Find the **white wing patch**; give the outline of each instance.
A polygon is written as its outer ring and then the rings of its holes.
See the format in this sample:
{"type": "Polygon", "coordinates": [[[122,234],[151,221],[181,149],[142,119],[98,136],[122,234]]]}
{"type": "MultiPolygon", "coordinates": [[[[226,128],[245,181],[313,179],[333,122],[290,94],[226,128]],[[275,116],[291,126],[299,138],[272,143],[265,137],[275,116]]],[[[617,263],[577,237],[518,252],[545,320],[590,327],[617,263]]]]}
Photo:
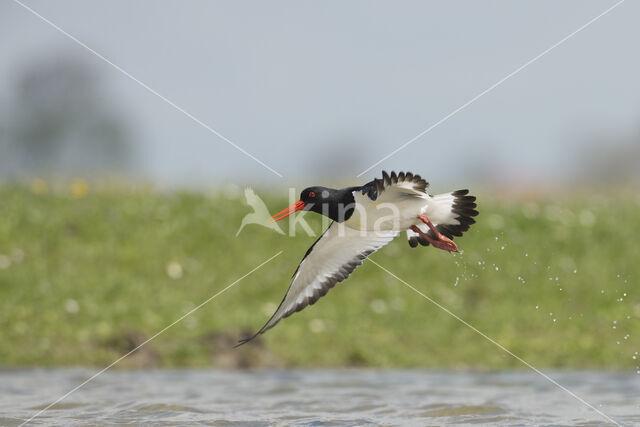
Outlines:
{"type": "Polygon", "coordinates": [[[402,231],[408,228],[415,223],[418,215],[422,214],[428,203],[429,196],[426,192],[428,183],[418,175],[408,172],[391,173],[390,175],[383,171],[382,179],[375,179],[352,193],[357,207],[351,217],[345,223],[352,228],[370,230],[390,229],[402,231]]]}
{"type": "Polygon", "coordinates": [[[263,333],[274,326],[282,319],[313,304],[338,283],[344,280],[362,263],[365,258],[385,245],[398,235],[397,231],[362,232],[333,222],[309,250],[299,265],[294,275],[290,286],[285,296],[277,310],[265,325],[252,337],[241,341],[239,345],[244,343],[263,333]]]}

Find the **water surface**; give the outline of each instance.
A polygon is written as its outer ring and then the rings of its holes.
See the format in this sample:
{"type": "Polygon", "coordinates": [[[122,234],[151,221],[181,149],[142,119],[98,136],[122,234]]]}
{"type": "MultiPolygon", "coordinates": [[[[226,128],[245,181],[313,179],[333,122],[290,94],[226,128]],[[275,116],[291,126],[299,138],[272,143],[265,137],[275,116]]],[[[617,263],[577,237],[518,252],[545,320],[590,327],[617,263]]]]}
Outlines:
{"type": "MultiPolygon", "coordinates": [[[[108,371],[34,419],[33,424],[60,425],[85,425],[127,423],[171,425],[193,423],[221,425],[230,424],[260,425],[269,424],[304,425],[383,425],[398,424],[421,425],[453,425],[466,423],[516,425],[603,425],[607,420],[534,372],[471,373],[414,371],[348,370],[249,371],[177,370],[173,371],[108,371]]],[[[56,370],[0,371],[0,425],[18,425],[92,375],[95,371],[80,369],[56,370]]],[[[640,375],[631,373],[577,372],[551,372],[554,379],[620,423],[627,425],[640,425],[640,375]]]]}

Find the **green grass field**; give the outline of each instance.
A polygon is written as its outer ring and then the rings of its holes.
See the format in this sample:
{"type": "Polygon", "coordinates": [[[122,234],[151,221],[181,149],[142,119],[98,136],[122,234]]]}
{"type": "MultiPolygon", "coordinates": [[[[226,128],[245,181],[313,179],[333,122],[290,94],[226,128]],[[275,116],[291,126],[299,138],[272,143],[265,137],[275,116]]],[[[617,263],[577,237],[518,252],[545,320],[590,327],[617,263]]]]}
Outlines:
{"type": "MultiPolygon", "coordinates": [[[[25,187],[0,188],[0,366],[56,366],[108,364],[281,250],[282,254],[161,335],[119,365],[125,367],[148,366],[172,367],[185,366],[355,366],[496,369],[524,367],[521,363],[369,261],[364,264],[345,282],[337,286],[316,304],[282,322],[255,343],[232,350],[234,342],[260,327],[279,303],[300,258],[315,238],[300,231],[296,237],[283,236],[260,226],[249,225],[236,237],[241,218],[250,211],[240,195],[179,192],[160,193],[147,190],[90,190],[87,195],[25,187]]],[[[403,235],[371,258],[517,355],[538,367],[618,369],[638,370],[640,348],[640,295],[636,285],[640,272],[640,254],[636,239],[640,225],[640,201],[619,196],[575,196],[531,202],[491,200],[480,195],[478,223],[456,243],[465,253],[455,256],[429,247],[410,249],[403,235]]],[[[270,211],[277,212],[288,204],[284,198],[266,197],[270,211]]],[[[309,223],[320,233],[320,222],[314,214],[306,213],[309,223]]]]}

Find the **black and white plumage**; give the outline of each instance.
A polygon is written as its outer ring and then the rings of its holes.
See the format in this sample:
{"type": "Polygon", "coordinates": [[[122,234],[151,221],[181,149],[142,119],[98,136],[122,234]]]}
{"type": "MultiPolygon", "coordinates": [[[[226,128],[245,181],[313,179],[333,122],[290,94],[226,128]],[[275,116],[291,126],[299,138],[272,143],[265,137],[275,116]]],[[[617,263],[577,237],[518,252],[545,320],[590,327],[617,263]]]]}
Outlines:
{"type": "MultiPolygon", "coordinates": [[[[263,333],[274,326],[282,319],[313,304],[338,283],[344,280],[360,265],[366,257],[391,241],[399,233],[395,231],[389,231],[377,233],[369,233],[361,235],[360,231],[352,229],[334,221],[314,244],[309,249],[303,258],[295,272],[288,290],[281,303],[267,323],[257,332],[255,336],[263,333]]],[[[242,340],[241,344],[253,338],[242,340]]]]}
{"type": "Polygon", "coordinates": [[[450,240],[455,236],[460,236],[476,221],[472,218],[477,215],[475,197],[468,195],[468,189],[432,196],[426,192],[428,183],[418,175],[410,173],[383,172],[382,179],[376,179],[362,186],[339,189],[320,187],[310,187],[302,191],[300,201],[272,217],[275,222],[299,210],[311,210],[331,218],[333,222],[308,250],[295,272],[288,290],[274,314],[254,336],[240,341],[240,346],[271,328],[284,318],[313,304],[338,283],[344,280],[362,263],[365,258],[391,241],[402,231],[406,231],[410,246],[415,247],[419,244],[433,246],[449,251],[457,251],[456,245],[450,240]]]}
{"type": "MultiPolygon", "coordinates": [[[[448,238],[453,239],[454,236],[462,236],[463,233],[468,230],[475,221],[473,217],[478,215],[476,209],[475,196],[468,196],[468,190],[464,189],[432,197],[436,204],[449,212],[453,219],[458,221],[458,224],[450,223],[454,221],[444,221],[435,224],[435,228],[448,238]]],[[[411,230],[407,230],[407,235],[410,247],[415,247],[419,245],[428,246],[429,242],[417,233],[411,230]]],[[[435,233],[432,232],[427,225],[423,223],[417,226],[430,237],[435,239],[435,233]]]]}

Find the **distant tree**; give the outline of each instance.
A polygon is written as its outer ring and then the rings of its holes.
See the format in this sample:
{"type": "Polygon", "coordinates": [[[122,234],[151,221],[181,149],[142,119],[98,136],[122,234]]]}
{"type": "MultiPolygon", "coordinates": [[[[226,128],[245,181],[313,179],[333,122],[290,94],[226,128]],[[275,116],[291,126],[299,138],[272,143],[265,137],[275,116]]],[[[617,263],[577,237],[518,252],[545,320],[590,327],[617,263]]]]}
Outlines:
{"type": "Polygon", "coordinates": [[[59,177],[78,175],[94,176],[112,172],[122,173],[128,171],[132,165],[132,153],[128,128],[122,117],[106,102],[107,97],[98,74],[94,69],[78,59],[63,55],[43,59],[29,64],[19,73],[15,82],[13,98],[7,108],[8,123],[0,128],[0,171],[4,176],[25,177],[44,174],[59,177]]]}

